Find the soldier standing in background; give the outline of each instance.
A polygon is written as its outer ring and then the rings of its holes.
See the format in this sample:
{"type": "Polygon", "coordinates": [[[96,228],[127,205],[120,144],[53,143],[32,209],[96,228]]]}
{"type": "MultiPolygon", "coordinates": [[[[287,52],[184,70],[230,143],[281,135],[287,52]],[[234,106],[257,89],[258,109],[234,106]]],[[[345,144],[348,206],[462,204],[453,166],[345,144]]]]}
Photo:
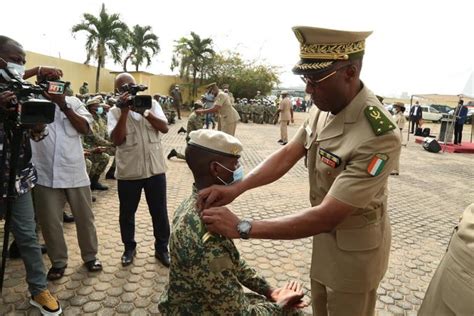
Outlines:
{"type": "Polygon", "coordinates": [[[277,141],[282,145],[286,145],[288,141],[288,134],[287,127],[290,121],[292,123],[294,122],[293,115],[293,111],[291,106],[291,102],[288,96],[288,91],[281,91],[282,100],[279,105],[278,111],[274,114],[276,118],[280,113],[280,132],[281,138],[277,141]]]}
{"type": "Polygon", "coordinates": [[[80,95],[84,96],[85,95],[89,93],[88,84],[87,82],[83,82],[83,84],[80,88],[79,91],[80,95]]]}
{"type": "Polygon", "coordinates": [[[182,104],[182,95],[180,89],[178,85],[175,85],[174,89],[171,91],[171,95],[173,99],[173,104],[176,110],[179,121],[180,119],[181,121],[180,108],[182,104]]]}

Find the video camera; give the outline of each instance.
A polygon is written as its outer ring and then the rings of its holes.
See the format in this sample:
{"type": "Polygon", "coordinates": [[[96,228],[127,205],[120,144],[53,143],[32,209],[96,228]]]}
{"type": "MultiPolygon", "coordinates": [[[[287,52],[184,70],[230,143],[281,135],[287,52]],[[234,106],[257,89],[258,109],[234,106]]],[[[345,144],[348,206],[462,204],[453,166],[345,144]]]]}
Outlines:
{"type": "Polygon", "coordinates": [[[149,95],[137,95],[138,92],[147,90],[149,88],[144,85],[128,84],[124,84],[120,89],[121,92],[129,92],[130,96],[127,102],[121,104],[117,103],[118,108],[122,108],[127,106],[131,106],[137,109],[143,109],[141,110],[151,109],[152,105],[152,97],[149,95]]]}
{"type": "MultiPolygon", "coordinates": [[[[25,81],[18,80],[0,84],[0,92],[11,91],[16,95],[17,102],[12,102],[10,108],[15,107],[16,111],[8,111],[7,119],[23,125],[24,124],[48,124],[54,121],[55,109],[55,104],[49,101],[35,98],[35,96],[44,94],[42,93],[49,90],[49,83],[47,87],[43,85],[34,85],[25,81]]],[[[51,88],[52,92],[55,88],[51,88]]]]}

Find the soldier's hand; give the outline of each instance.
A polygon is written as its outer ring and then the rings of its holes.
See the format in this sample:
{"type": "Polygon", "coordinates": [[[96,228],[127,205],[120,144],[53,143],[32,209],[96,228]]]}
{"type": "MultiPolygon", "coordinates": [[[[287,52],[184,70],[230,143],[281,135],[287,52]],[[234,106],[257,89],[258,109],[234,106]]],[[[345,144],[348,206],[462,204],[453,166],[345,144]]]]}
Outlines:
{"type": "Polygon", "coordinates": [[[200,214],[203,222],[209,232],[218,234],[230,238],[241,238],[237,230],[237,224],[239,223],[240,219],[226,207],[215,207],[213,208],[205,209],[200,214]]]}
{"type": "Polygon", "coordinates": [[[238,195],[238,193],[234,185],[225,186],[223,185],[213,185],[200,191],[199,191],[198,195],[197,206],[199,210],[202,210],[210,207],[214,207],[226,205],[232,202],[238,195]]]}
{"type": "Polygon", "coordinates": [[[290,280],[284,287],[273,290],[269,297],[279,305],[279,306],[283,307],[298,308],[305,308],[308,304],[302,300],[304,294],[302,288],[302,286],[298,281],[290,280]]]}

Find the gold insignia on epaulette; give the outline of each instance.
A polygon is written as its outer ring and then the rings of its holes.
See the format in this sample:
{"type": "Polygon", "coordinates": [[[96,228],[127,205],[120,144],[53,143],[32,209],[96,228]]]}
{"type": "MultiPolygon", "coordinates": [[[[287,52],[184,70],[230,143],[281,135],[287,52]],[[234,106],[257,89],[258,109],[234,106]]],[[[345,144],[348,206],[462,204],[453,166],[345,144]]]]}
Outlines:
{"type": "Polygon", "coordinates": [[[374,132],[377,136],[381,135],[391,130],[395,129],[389,118],[376,106],[369,106],[365,108],[364,113],[370,124],[374,132]]]}

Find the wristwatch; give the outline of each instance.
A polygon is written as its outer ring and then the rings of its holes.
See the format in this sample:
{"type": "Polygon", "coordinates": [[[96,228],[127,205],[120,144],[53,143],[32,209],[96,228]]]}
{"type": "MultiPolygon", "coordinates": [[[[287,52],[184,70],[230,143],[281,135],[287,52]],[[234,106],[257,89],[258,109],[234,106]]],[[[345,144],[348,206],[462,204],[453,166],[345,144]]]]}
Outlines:
{"type": "Polygon", "coordinates": [[[249,239],[249,234],[251,230],[252,226],[252,223],[250,219],[242,219],[237,225],[237,230],[239,233],[241,239],[249,239]]]}
{"type": "Polygon", "coordinates": [[[62,107],[60,107],[61,111],[63,111],[63,112],[69,109],[72,109],[71,105],[66,102],[65,101],[65,105],[62,107]]]}
{"type": "Polygon", "coordinates": [[[144,111],[143,115],[145,118],[149,116],[150,112],[150,110],[148,109],[144,111]]]}

